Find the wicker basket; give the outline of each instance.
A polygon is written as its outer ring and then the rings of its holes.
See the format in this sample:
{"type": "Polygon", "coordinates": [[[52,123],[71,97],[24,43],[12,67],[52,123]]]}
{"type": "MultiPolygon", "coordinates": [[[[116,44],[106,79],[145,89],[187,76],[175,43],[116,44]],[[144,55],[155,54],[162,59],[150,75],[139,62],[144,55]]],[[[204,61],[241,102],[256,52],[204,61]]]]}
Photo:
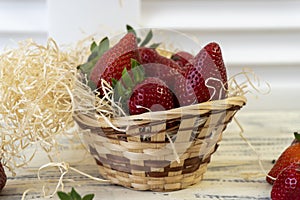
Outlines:
{"type": "Polygon", "coordinates": [[[222,137],[222,133],[237,111],[246,104],[246,98],[243,96],[237,96],[222,100],[214,101],[158,112],[149,112],[144,114],[112,119],[110,124],[95,113],[87,113],[75,112],[74,117],[76,121],[84,133],[84,140],[99,166],[100,174],[114,184],[120,185],[137,190],[169,191],[182,189],[199,182],[205,173],[212,154],[216,151],[218,144],[222,137]],[[119,130],[123,128],[126,132],[119,130]],[[111,125],[115,126],[113,129],[111,125]]]}

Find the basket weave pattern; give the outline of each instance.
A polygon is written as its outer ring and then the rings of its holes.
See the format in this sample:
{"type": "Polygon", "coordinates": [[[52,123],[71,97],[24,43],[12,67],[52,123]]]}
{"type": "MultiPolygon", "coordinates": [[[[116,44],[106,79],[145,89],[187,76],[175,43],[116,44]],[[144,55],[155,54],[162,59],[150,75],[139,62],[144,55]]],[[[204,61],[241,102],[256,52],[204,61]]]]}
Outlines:
{"type": "Polygon", "coordinates": [[[84,133],[84,140],[99,166],[100,174],[114,184],[120,185],[138,190],[169,191],[182,189],[199,182],[203,177],[212,154],[216,151],[218,144],[222,137],[222,133],[228,124],[239,109],[245,105],[246,101],[245,97],[241,96],[237,96],[217,101],[212,101],[170,110],[158,112],[150,112],[142,114],[112,119],[111,123],[118,128],[127,130],[124,132],[111,127],[103,118],[96,118],[97,113],[84,113],[76,112],[74,117],[80,127],[84,133]]]}

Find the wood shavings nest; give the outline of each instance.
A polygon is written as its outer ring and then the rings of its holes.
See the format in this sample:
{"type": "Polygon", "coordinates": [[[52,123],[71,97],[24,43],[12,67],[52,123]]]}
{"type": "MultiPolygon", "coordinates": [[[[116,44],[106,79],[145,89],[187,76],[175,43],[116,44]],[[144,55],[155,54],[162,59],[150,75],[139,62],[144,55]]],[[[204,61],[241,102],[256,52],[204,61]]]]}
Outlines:
{"type": "Polygon", "coordinates": [[[85,59],[82,55],[84,51],[83,47],[65,50],[60,50],[53,39],[49,39],[45,47],[30,40],[24,41],[19,44],[18,48],[7,51],[0,55],[0,135],[0,160],[10,171],[14,173],[15,168],[22,167],[34,157],[36,149],[27,153],[27,147],[38,146],[43,148],[46,152],[50,152],[57,142],[55,136],[65,132],[75,125],[72,116],[72,89],[76,80],[77,66],[85,59]],[[80,49],[80,52],[73,50],[80,49]]]}

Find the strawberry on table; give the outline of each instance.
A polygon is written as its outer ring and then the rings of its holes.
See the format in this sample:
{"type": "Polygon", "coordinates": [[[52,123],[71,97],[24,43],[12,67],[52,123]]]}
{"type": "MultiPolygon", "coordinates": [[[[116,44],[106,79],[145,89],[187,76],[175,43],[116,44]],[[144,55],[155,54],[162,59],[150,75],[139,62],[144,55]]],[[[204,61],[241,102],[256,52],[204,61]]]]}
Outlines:
{"type": "MultiPolygon", "coordinates": [[[[279,173],[287,167],[292,163],[297,162],[299,163],[300,161],[300,142],[294,142],[286,149],[283,152],[278,159],[275,164],[269,172],[267,177],[266,178],[267,182],[268,182],[271,184],[275,183],[273,182],[275,181],[271,178],[269,177],[273,177],[275,179],[278,177],[279,173]]],[[[299,140],[299,135],[296,131],[294,134],[296,139],[299,140]]]]}
{"type": "Polygon", "coordinates": [[[272,200],[299,200],[300,198],[300,162],[293,162],[283,169],[278,175],[275,181],[271,191],[271,196],[272,200]]]}

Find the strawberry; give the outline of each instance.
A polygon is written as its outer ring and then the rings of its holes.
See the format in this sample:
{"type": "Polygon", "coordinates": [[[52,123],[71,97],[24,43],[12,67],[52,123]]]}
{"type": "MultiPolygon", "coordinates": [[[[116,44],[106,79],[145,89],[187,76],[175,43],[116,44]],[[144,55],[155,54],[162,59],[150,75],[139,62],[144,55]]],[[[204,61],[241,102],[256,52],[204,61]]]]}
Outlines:
{"type": "Polygon", "coordinates": [[[200,51],[190,62],[186,64],[187,71],[185,73],[184,78],[176,79],[178,88],[175,93],[178,98],[180,105],[183,106],[189,105],[191,104],[204,102],[210,100],[215,100],[222,99],[226,97],[226,92],[224,88],[227,82],[227,75],[219,45],[215,43],[210,43],[200,50],[200,51]]]}
{"type": "Polygon", "coordinates": [[[90,80],[95,83],[101,92],[101,79],[103,79],[112,85],[112,79],[118,80],[121,78],[123,69],[126,68],[130,71],[131,65],[131,59],[138,59],[137,48],[137,41],[136,36],[132,33],[127,33],[117,44],[105,52],[100,58],[97,62],[92,71],[90,75],[90,80]]]}
{"type": "Polygon", "coordinates": [[[139,59],[139,63],[143,64],[154,63],[156,62],[158,55],[159,54],[155,51],[156,50],[151,48],[145,47],[139,47],[138,49],[139,59]]]}
{"type": "Polygon", "coordinates": [[[0,161],[0,191],[3,189],[6,183],[7,179],[7,177],[5,173],[4,169],[0,161]]]}
{"type": "MultiPolygon", "coordinates": [[[[275,164],[269,172],[267,177],[266,178],[267,182],[271,184],[275,183],[274,182],[274,180],[269,177],[277,178],[280,172],[292,163],[296,162],[300,162],[300,142],[293,142],[289,147],[285,149],[278,159],[275,164]]],[[[298,133],[294,133],[295,137],[298,141],[298,138],[296,138],[300,135],[298,133]]]]}
{"type": "Polygon", "coordinates": [[[174,108],[174,97],[171,91],[170,90],[163,81],[158,78],[152,77],[148,77],[142,82],[136,86],[133,90],[133,92],[128,102],[129,110],[129,111],[131,115],[140,114],[146,112],[150,110],[153,111],[157,111],[168,110],[174,108]]]}
{"type": "Polygon", "coordinates": [[[221,48],[220,47],[217,43],[213,42],[210,43],[204,47],[204,48],[210,56],[210,57],[214,63],[216,68],[217,68],[221,76],[222,81],[225,88],[228,89],[227,80],[227,74],[226,69],[222,56],[221,48]]]}
{"type": "Polygon", "coordinates": [[[114,94],[114,99],[122,105],[124,111],[128,111],[130,115],[140,114],[146,112],[150,110],[153,111],[166,110],[174,108],[175,105],[174,100],[174,95],[163,81],[156,77],[145,77],[144,67],[137,62],[136,60],[132,60],[132,66],[130,72],[124,69],[122,77],[118,81],[114,80],[113,82],[114,94]]]}
{"type": "Polygon", "coordinates": [[[138,49],[140,61],[139,59],[139,61],[144,67],[145,71],[145,75],[148,77],[157,77],[164,81],[173,91],[175,84],[176,77],[181,76],[182,76],[183,72],[179,65],[174,61],[170,59],[160,55],[155,51],[155,49],[145,47],[141,47],[138,49]]]}
{"type": "Polygon", "coordinates": [[[171,59],[175,61],[179,66],[185,69],[187,67],[185,67],[194,57],[193,55],[187,52],[183,51],[180,51],[176,53],[171,56],[171,59]]]}
{"type": "Polygon", "coordinates": [[[272,200],[299,200],[300,198],[300,162],[295,162],[290,164],[279,173],[273,186],[271,192],[271,196],[272,200]]]}

